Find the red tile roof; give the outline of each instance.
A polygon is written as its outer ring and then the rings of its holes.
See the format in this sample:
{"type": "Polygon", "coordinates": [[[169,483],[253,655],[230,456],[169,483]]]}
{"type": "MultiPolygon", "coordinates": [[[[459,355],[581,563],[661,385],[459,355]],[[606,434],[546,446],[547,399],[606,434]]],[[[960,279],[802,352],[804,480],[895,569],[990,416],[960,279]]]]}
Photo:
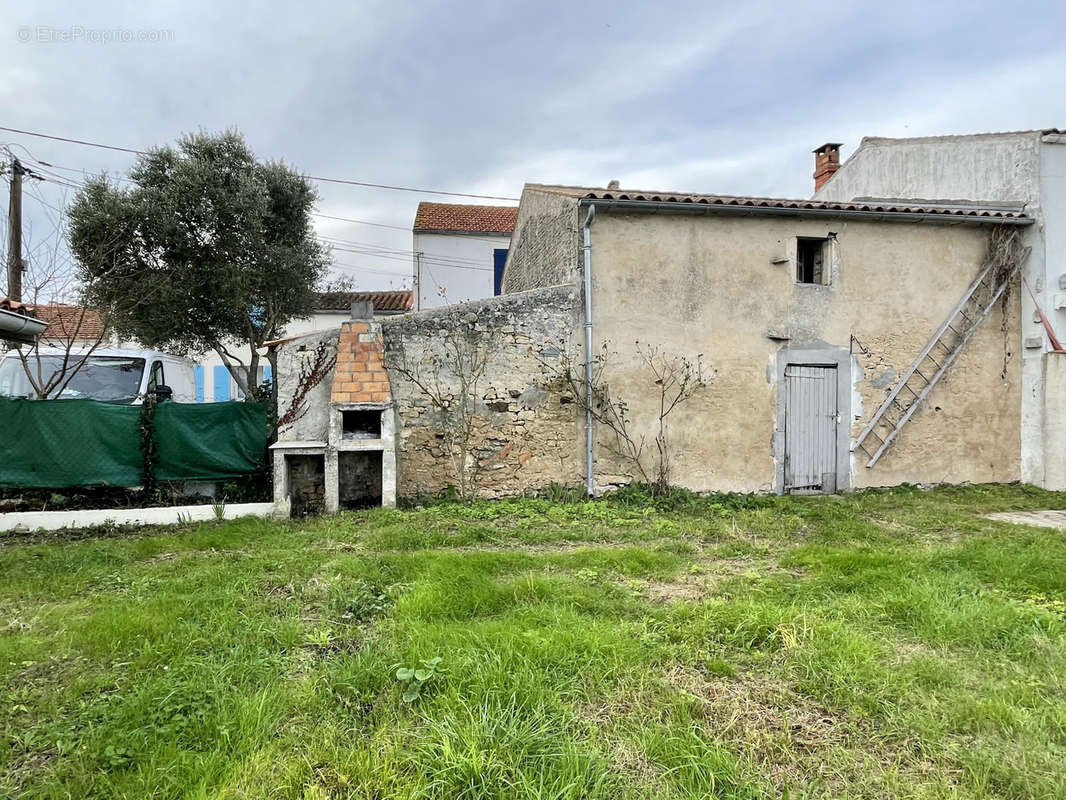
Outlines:
{"type": "Polygon", "coordinates": [[[987,218],[991,220],[1013,220],[1032,221],[1024,212],[996,206],[966,205],[937,205],[917,200],[888,203],[872,201],[868,202],[841,202],[666,192],[544,185],[530,184],[530,189],[563,194],[582,200],[613,200],[637,202],[682,204],[701,206],[747,207],[756,208],[834,212],[857,212],[881,214],[908,214],[941,215],[947,217],[987,218]]]}
{"type": "Polygon", "coordinates": [[[106,337],[107,327],[103,316],[99,311],[61,303],[52,303],[34,306],[27,306],[37,318],[50,324],[43,337],[47,339],[66,341],[101,341],[106,337]]]}
{"type": "Polygon", "coordinates": [[[409,290],[397,291],[331,292],[319,292],[314,308],[321,310],[349,310],[353,302],[372,301],[375,312],[405,312],[413,306],[413,293],[409,290]]]}
{"type": "Polygon", "coordinates": [[[417,211],[413,231],[440,231],[470,233],[509,234],[513,233],[517,217],[518,207],[420,202],[417,211]]]}

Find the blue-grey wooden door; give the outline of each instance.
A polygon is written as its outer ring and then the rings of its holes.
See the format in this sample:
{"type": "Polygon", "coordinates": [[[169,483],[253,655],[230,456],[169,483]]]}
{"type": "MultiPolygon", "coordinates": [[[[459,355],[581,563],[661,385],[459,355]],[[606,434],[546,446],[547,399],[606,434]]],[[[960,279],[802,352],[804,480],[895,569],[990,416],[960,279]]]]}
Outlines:
{"type": "Polygon", "coordinates": [[[831,493],[836,491],[837,439],[838,412],[837,403],[837,371],[835,366],[796,365],[786,365],[784,377],[784,491],[789,492],[831,493]]]}

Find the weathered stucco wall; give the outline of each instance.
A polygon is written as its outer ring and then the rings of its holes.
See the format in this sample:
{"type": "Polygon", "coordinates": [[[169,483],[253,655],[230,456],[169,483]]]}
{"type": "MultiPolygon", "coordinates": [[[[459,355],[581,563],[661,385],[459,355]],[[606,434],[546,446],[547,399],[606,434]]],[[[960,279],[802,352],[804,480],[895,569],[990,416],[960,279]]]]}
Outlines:
{"type": "MultiPolygon", "coordinates": [[[[1024,242],[1033,248],[1024,270],[1029,285],[1057,330],[1066,330],[1066,310],[1055,310],[1059,279],[1066,250],[1062,209],[1066,207],[1066,150],[1059,135],[1044,136],[1038,131],[912,138],[867,138],[814,197],[820,200],[850,200],[858,197],[921,198],[934,200],[1009,201],[1025,203],[1025,211],[1038,222],[1024,230],[1024,242]]],[[[1044,484],[1045,463],[1057,457],[1062,443],[1046,439],[1044,365],[1047,343],[1028,290],[1021,297],[1022,323],[1015,349],[1021,356],[1021,480],[1044,484]]]]}
{"type": "MultiPolygon", "coordinates": [[[[311,368],[320,346],[326,358],[336,359],[340,331],[338,327],[333,329],[310,334],[285,342],[277,347],[278,371],[277,377],[279,416],[283,416],[293,404],[303,370],[311,368]]],[[[330,421],[330,404],[333,373],[331,369],[322,381],[308,392],[302,405],[306,409],[293,423],[279,427],[278,441],[327,441],[330,421]]]]}
{"type": "Polygon", "coordinates": [[[392,318],[383,322],[386,366],[389,372],[398,421],[398,492],[401,497],[436,492],[458,482],[442,435],[440,410],[406,373],[458,395],[459,382],[455,373],[451,344],[459,340],[469,353],[472,348],[485,355],[486,367],[472,403],[474,426],[472,439],[480,496],[508,496],[546,487],[553,482],[572,485],[582,482],[583,418],[572,396],[549,387],[553,370],[543,368],[560,360],[560,341],[568,342],[579,325],[580,294],[568,286],[519,293],[392,318]]]}
{"type": "MultiPolygon", "coordinates": [[[[691,358],[702,352],[714,375],[710,386],[669,418],[673,481],[696,490],[770,491],[775,488],[776,361],[781,346],[852,349],[855,377],[852,434],[873,414],[895,377],[906,369],[979,271],[985,257],[988,231],[974,227],[756,217],[625,214],[600,209],[592,229],[593,301],[596,340],[615,352],[605,376],[616,396],[626,399],[638,428],[651,439],[659,395],[633,349],[636,339],[691,358]],[[835,232],[831,285],[800,285],[795,282],[796,236],[824,237],[835,232]]],[[[1019,425],[1018,290],[1009,296],[1006,332],[999,308],[994,310],[894,445],[872,470],[856,463],[851,483],[858,486],[919,482],[1007,481],[1019,479],[1019,425]]],[[[626,469],[600,445],[597,469],[603,481],[626,469]]]]}
{"type": "Polygon", "coordinates": [[[834,175],[814,196],[818,200],[849,201],[859,197],[904,198],[920,198],[930,200],[971,200],[1035,202],[1039,200],[1039,153],[1042,136],[1037,132],[926,137],[903,139],[867,137],[834,175]]]}
{"type": "Polygon", "coordinates": [[[523,191],[515,231],[512,238],[504,275],[503,292],[510,293],[574,282],[579,274],[580,240],[581,233],[577,200],[571,196],[553,192],[546,188],[527,185],[523,191]]]}

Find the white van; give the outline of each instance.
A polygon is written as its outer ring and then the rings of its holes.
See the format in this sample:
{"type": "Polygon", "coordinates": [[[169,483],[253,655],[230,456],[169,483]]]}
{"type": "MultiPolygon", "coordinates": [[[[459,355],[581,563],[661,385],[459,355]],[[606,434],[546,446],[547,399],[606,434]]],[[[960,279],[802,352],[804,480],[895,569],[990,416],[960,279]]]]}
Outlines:
{"type": "MultiPolygon", "coordinates": [[[[169,387],[173,401],[185,403],[197,402],[193,363],[188,359],[153,350],[117,348],[95,348],[60,393],[51,399],[87,398],[111,403],[137,405],[142,403],[147,393],[166,395],[169,387]]],[[[0,396],[19,397],[36,397],[17,350],[11,350],[0,361],[0,396]]],[[[40,369],[41,375],[50,375],[61,369],[65,357],[68,364],[77,364],[87,349],[69,351],[41,346],[36,352],[27,353],[30,370],[40,369]]]]}

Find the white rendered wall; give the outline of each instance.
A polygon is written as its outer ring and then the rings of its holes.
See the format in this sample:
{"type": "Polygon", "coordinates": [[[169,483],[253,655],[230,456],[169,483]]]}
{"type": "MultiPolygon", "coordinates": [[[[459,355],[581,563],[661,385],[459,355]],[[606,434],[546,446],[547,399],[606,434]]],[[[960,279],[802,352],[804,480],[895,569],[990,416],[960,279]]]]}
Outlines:
{"type": "Polygon", "coordinates": [[[506,235],[414,232],[413,249],[416,254],[414,268],[415,309],[433,308],[454,303],[494,296],[494,249],[508,249],[510,237],[506,235]]]}

